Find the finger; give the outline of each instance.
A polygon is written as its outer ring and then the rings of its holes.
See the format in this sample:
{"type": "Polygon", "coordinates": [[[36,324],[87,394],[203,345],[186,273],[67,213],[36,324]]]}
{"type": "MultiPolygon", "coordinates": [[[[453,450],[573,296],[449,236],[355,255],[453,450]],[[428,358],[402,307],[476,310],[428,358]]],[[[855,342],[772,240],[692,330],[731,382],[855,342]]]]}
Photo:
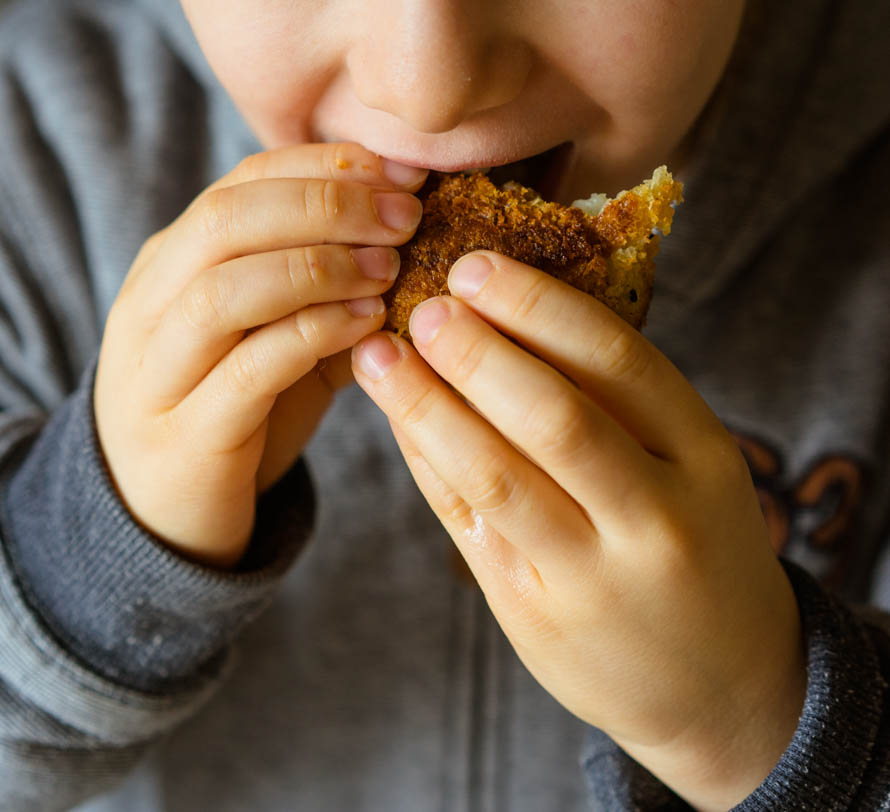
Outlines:
{"type": "MultiPolygon", "coordinates": [[[[189,209],[196,207],[205,195],[216,190],[252,181],[276,178],[311,178],[341,182],[359,183],[379,188],[390,188],[413,192],[420,188],[428,175],[428,170],[404,165],[378,156],[356,143],[345,142],[324,144],[299,144],[253,154],[243,160],[230,172],[205,189],[190,204],[189,209]]],[[[120,291],[126,293],[157,254],[158,250],[169,234],[169,226],[146,239],[120,291]]]]}
{"type": "Polygon", "coordinates": [[[429,300],[414,310],[409,328],[416,348],[434,369],[472,403],[496,429],[538,464],[547,474],[590,513],[601,532],[613,526],[627,528],[627,522],[642,514],[641,507],[652,495],[642,484],[656,481],[661,475],[659,464],[624,429],[557,370],[508,340],[461,302],[448,296],[429,300]]]}
{"type": "Polygon", "coordinates": [[[322,358],[312,370],[278,396],[269,416],[269,423],[263,455],[257,474],[257,491],[261,494],[274,485],[294,464],[307,445],[312,434],[333,400],[337,391],[353,382],[350,350],[344,350],[328,358],[322,358]]]}
{"type": "Polygon", "coordinates": [[[212,453],[227,453],[247,442],[268,417],[279,395],[312,370],[321,358],[333,355],[351,346],[369,332],[379,329],[384,320],[385,308],[378,297],[370,302],[376,305],[372,314],[354,315],[344,303],[313,305],[263,327],[247,336],[225,356],[180,404],[170,411],[171,419],[185,426],[195,426],[202,432],[201,445],[212,453]]]}
{"type": "Polygon", "coordinates": [[[353,369],[358,383],[425,458],[437,475],[492,527],[532,560],[544,579],[567,576],[589,552],[592,530],[581,510],[553,480],[522,455],[443,383],[407,342],[387,333],[364,338],[353,350],[353,369]]]}
{"type": "Polygon", "coordinates": [[[292,145],[251,155],[240,162],[237,167],[207,188],[206,192],[255,180],[274,178],[312,178],[359,183],[377,187],[389,187],[412,191],[418,190],[428,176],[428,170],[405,165],[380,157],[355,142],[304,144],[292,145]]]}
{"type": "Polygon", "coordinates": [[[598,300],[532,267],[491,252],[476,252],[457,261],[448,279],[451,291],[498,329],[571,378],[655,456],[678,460],[689,447],[690,440],[710,430],[722,432],[722,426],[688,381],[658,349],[598,300]]]}
{"type": "Polygon", "coordinates": [[[147,344],[142,363],[143,374],[153,382],[152,397],[156,409],[168,409],[177,403],[203,379],[213,366],[241,340],[245,331],[275,321],[312,304],[380,295],[388,288],[398,271],[400,257],[394,248],[370,247],[352,250],[344,246],[315,246],[243,257],[196,275],[165,314],[147,344]]]}
{"type": "Polygon", "coordinates": [[[539,593],[543,586],[541,576],[529,559],[492,528],[451,488],[438,476],[432,467],[398,426],[390,422],[393,433],[409,469],[420,491],[453,540],[474,577],[492,605],[505,610],[511,609],[517,598],[523,600],[539,593]]]}
{"type": "Polygon", "coordinates": [[[240,257],[319,244],[375,245],[394,246],[405,242],[415,230],[422,213],[421,201],[407,193],[375,190],[363,185],[312,179],[268,179],[218,189],[204,197],[202,203],[187,212],[171,226],[150,263],[130,286],[128,295],[139,304],[139,310],[147,322],[156,321],[195,273],[240,257]]]}

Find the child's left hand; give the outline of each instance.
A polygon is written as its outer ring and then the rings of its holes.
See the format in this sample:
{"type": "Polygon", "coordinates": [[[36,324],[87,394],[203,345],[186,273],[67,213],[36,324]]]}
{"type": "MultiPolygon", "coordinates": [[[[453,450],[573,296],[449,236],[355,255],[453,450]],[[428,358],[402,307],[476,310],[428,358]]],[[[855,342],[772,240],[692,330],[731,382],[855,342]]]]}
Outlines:
{"type": "Polygon", "coordinates": [[[389,334],[374,334],[358,344],[353,353],[356,380],[385,412],[418,485],[463,554],[503,630],[528,668],[547,690],[578,717],[604,730],[635,758],[695,806],[724,809],[742,800],[765,778],[791,740],[803,704],[806,676],[798,612],[793,592],[772,549],[746,464],[729,433],[682,375],[650,342],[597,301],[530,267],[489,252],[477,252],[455,264],[448,283],[454,296],[427,301],[414,312],[410,329],[417,349],[389,334]]]}

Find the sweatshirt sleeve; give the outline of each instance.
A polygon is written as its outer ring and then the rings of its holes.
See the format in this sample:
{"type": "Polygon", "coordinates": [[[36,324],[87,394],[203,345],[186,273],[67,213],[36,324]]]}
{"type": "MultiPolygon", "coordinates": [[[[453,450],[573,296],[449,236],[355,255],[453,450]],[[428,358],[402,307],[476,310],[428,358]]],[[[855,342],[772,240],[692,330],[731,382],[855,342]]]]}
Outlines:
{"type": "Polygon", "coordinates": [[[45,423],[5,485],[0,516],[7,562],[24,598],[57,641],[87,665],[109,679],[141,691],[164,693],[207,670],[216,671],[215,657],[260,610],[302,546],[310,530],[313,512],[310,482],[302,461],[260,500],[256,530],[238,572],[228,573],[194,564],[175,554],[136,522],[119,499],[99,448],[92,405],[93,364],[74,393],[45,423]]]}
{"type": "Polygon", "coordinates": [[[226,573],[205,568],[178,557],[133,520],[117,497],[98,446],[92,407],[93,366],[85,373],[77,390],[42,425],[28,424],[35,433],[24,436],[5,464],[0,522],[0,809],[63,809],[109,786],[131,767],[150,743],[197,711],[223,679],[228,666],[228,644],[267,603],[310,531],[313,511],[311,483],[301,462],[259,501],[257,526],[247,557],[238,572],[226,573]]]}
{"type": "MultiPolygon", "coordinates": [[[[849,812],[890,808],[890,708],[888,704],[888,679],[890,675],[890,638],[881,627],[887,619],[872,610],[869,621],[841,603],[835,596],[823,590],[811,576],[792,563],[783,562],[799,603],[808,661],[808,688],[803,710],[794,738],[771,773],[751,795],[734,808],[738,812],[774,812],[813,809],[849,812]]],[[[626,755],[602,733],[591,730],[582,762],[594,810],[679,810],[692,808],[626,755]]]]}
{"type": "MultiPolygon", "coordinates": [[[[96,181],[78,186],[72,157],[60,158],[61,149],[109,143],[109,139],[89,139],[75,127],[78,109],[91,122],[105,112],[109,129],[121,129],[112,113],[125,104],[127,95],[109,95],[98,77],[115,77],[114,69],[89,74],[89,65],[113,52],[81,18],[62,26],[62,4],[20,3],[12,26],[5,14],[0,29],[0,321],[0,810],[65,810],[113,785],[166,733],[193,715],[215,693],[232,664],[231,641],[268,603],[309,534],[313,518],[313,494],[306,467],[300,462],[259,502],[254,536],[239,571],[223,574],[177,557],[133,519],[118,497],[99,448],[92,407],[92,389],[101,328],[101,298],[132,256],[128,249],[97,253],[96,245],[129,244],[133,235],[115,230],[112,216],[96,241],[86,240],[87,226],[116,203],[104,165],[83,160],[80,171],[96,181]],[[85,208],[75,199],[86,190],[108,203],[85,208]],[[81,47],[81,62],[46,56],[81,47]],[[50,116],[45,109],[52,103],[61,108],[50,116]],[[81,96],[68,86],[83,83],[81,96]]],[[[124,5],[107,3],[105,10],[127,22],[124,5]]],[[[167,200],[156,219],[162,219],[177,206],[167,200]]]]}

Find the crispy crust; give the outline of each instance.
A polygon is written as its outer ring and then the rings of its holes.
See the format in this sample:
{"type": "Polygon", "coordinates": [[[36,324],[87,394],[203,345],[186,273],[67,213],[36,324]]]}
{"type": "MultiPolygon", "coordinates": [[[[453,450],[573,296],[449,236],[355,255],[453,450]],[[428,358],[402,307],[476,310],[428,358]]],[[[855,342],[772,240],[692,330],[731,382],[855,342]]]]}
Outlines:
{"type": "Polygon", "coordinates": [[[586,215],[581,209],[542,201],[534,191],[511,182],[498,189],[484,174],[432,174],[419,195],[424,203],[424,216],[415,237],[400,249],[401,271],[394,285],[384,297],[388,310],[386,328],[408,338],[408,320],[415,305],[428,298],[448,293],[447,278],[451,265],[467,252],[483,249],[499,252],[544,271],[601,300],[637,329],[643,326],[651,298],[659,234],[669,234],[675,205],[682,201],[682,186],[661,166],[651,179],[607,202],[598,215],[586,215]]]}

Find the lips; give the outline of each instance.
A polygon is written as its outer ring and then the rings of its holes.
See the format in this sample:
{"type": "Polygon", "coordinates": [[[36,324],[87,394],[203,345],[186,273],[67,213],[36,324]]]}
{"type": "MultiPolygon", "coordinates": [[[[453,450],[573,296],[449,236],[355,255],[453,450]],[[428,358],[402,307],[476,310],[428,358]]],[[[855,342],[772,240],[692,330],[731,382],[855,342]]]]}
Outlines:
{"type": "MultiPolygon", "coordinates": [[[[485,164],[462,162],[454,155],[447,160],[425,159],[418,154],[408,155],[381,150],[370,143],[355,139],[371,151],[397,162],[441,172],[462,172],[467,174],[482,170],[498,187],[511,180],[534,190],[544,199],[559,202],[559,192],[572,164],[574,141],[565,141],[540,152],[510,162],[485,164]]],[[[321,141],[351,140],[347,138],[320,137],[321,141]]]]}
{"type": "Polygon", "coordinates": [[[470,173],[478,171],[484,172],[498,186],[511,180],[536,191],[546,200],[558,200],[558,194],[572,162],[574,141],[565,141],[542,152],[533,154],[511,162],[486,164],[462,162],[453,159],[448,161],[425,160],[419,156],[413,156],[409,158],[379,150],[366,143],[365,147],[392,160],[407,164],[445,173],[456,172],[470,173]]]}

